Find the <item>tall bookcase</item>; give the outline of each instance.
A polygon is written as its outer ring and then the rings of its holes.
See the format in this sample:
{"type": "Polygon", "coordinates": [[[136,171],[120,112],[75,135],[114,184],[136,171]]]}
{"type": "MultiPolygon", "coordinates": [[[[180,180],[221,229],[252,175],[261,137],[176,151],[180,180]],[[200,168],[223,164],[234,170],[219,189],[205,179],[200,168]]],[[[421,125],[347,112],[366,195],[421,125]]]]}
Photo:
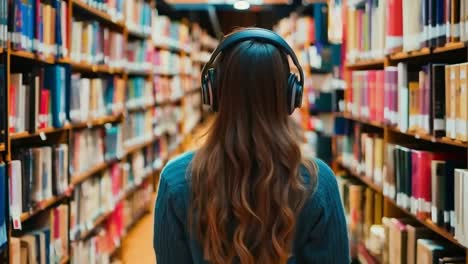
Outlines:
{"type": "MultiPolygon", "coordinates": [[[[447,43],[444,47],[430,48],[407,52],[398,52],[388,55],[381,59],[361,60],[354,63],[347,63],[345,67],[347,71],[381,70],[388,66],[395,66],[400,62],[404,62],[417,65],[421,65],[431,62],[440,62],[451,64],[466,62],[468,61],[468,44],[461,42],[455,43],[447,43]]],[[[362,125],[364,131],[377,133],[383,135],[384,150],[388,144],[416,144],[421,147],[441,151],[445,151],[462,156],[468,154],[468,142],[464,142],[444,137],[435,137],[430,135],[407,131],[407,132],[400,131],[397,127],[357,117],[347,112],[334,114],[337,118],[343,118],[362,125]]],[[[439,236],[457,247],[462,248],[466,253],[468,264],[468,248],[459,243],[452,233],[443,228],[436,225],[429,219],[421,219],[414,214],[398,205],[395,200],[383,196],[383,216],[390,217],[408,217],[417,221],[422,225],[431,230],[439,236]]],[[[339,155],[335,153],[337,160],[336,164],[343,169],[348,170],[349,175],[377,193],[383,195],[383,191],[382,187],[376,184],[362,173],[358,173],[347,167],[342,164],[339,155]]],[[[384,160],[387,158],[384,153],[384,160]]]]}
{"type": "MultiPolygon", "coordinates": [[[[384,208],[381,216],[391,218],[405,218],[431,231],[432,238],[442,241],[464,253],[468,264],[468,244],[459,241],[454,233],[438,224],[431,219],[440,218],[436,209],[437,203],[432,196],[432,212],[421,213],[418,208],[414,213],[413,206],[403,206],[394,192],[386,189],[385,177],[389,170],[388,164],[393,160],[388,151],[390,146],[401,146],[417,153],[427,151],[431,153],[443,153],[451,156],[446,160],[451,162],[459,157],[462,161],[455,168],[467,169],[468,141],[449,136],[449,116],[443,108],[443,118],[436,116],[440,111],[435,104],[435,91],[442,91],[446,97],[452,77],[447,70],[448,66],[468,63],[468,46],[466,40],[466,30],[462,25],[458,31],[457,26],[466,24],[466,1],[423,1],[415,6],[419,9],[410,8],[414,1],[331,1],[341,9],[335,10],[335,14],[341,14],[343,22],[342,34],[346,60],[344,64],[343,77],[347,84],[345,95],[345,104],[351,102],[351,107],[345,106],[345,112],[335,113],[335,117],[352,126],[357,124],[360,133],[365,133],[381,140],[383,169],[383,184],[376,181],[375,172],[370,175],[344,162],[347,157],[338,149],[343,147],[341,135],[334,136],[334,153],[336,169],[371,190],[383,199],[374,207],[384,208]],[[398,104],[398,108],[402,105],[401,101],[408,101],[408,109],[386,109],[388,98],[395,98],[389,93],[375,93],[376,89],[386,89],[386,84],[379,84],[377,71],[390,69],[396,72],[398,67],[398,104]],[[358,107],[358,111],[353,110],[353,91],[368,92],[373,89],[375,101],[365,99],[358,107]],[[373,113],[377,117],[363,118],[362,106],[390,112],[396,111],[396,118],[392,117],[387,118],[387,113],[373,113]],[[400,91],[401,85],[400,72],[408,73],[409,97],[401,97],[400,91]],[[429,116],[428,121],[411,129],[411,123],[418,123],[419,113],[429,116]],[[437,135],[436,118],[443,120],[444,135],[437,135]],[[425,85],[413,88],[416,94],[412,94],[411,85],[418,84],[417,78],[409,77],[411,71],[419,74],[419,83],[425,85]],[[444,75],[435,76],[434,63],[445,70],[444,75]],[[364,71],[371,71],[373,75],[370,79],[359,79],[364,71]],[[417,116],[414,120],[400,122],[405,110],[407,119],[417,116]],[[366,84],[352,82],[354,76],[366,84]],[[419,96],[423,100],[415,102],[411,100],[419,96]],[[403,65],[407,70],[400,71],[403,65]],[[404,122],[410,123],[405,127],[404,122]]],[[[420,185],[428,185],[427,179],[417,175],[429,174],[429,184],[434,174],[440,175],[434,172],[434,161],[420,159],[429,164],[422,165],[430,167],[433,171],[423,172],[413,169],[407,176],[420,185]]],[[[458,94],[444,104],[455,104],[468,110],[467,101],[463,102],[458,94]]],[[[437,192],[436,184],[429,188],[429,196],[437,192]]],[[[456,114],[458,120],[467,123],[466,116],[456,114]]],[[[451,196],[444,191],[441,196],[451,196]]],[[[460,133],[467,134],[467,130],[460,133]]],[[[423,167],[417,164],[416,168],[423,167]]]]}
{"type": "MultiPolygon", "coordinates": [[[[192,25],[187,21],[182,22],[185,32],[176,37],[184,37],[183,43],[180,39],[173,38],[174,34],[161,35],[160,23],[167,23],[165,30],[174,30],[169,19],[158,17],[155,0],[144,0],[137,3],[146,3],[151,9],[142,14],[136,9],[132,10],[133,19],[137,20],[144,15],[151,20],[144,26],[139,26],[125,16],[126,1],[117,1],[125,10],[108,9],[101,1],[60,0],[62,5],[66,5],[67,15],[66,31],[69,36],[64,44],[68,49],[68,54],[60,58],[14,48],[12,44],[8,42],[5,48],[0,50],[6,77],[5,89],[0,91],[5,104],[0,105],[0,111],[5,119],[5,130],[1,132],[5,140],[0,143],[0,160],[8,164],[14,157],[15,149],[64,143],[72,147],[75,135],[84,131],[103,130],[119,125],[122,140],[116,140],[119,150],[114,157],[97,162],[83,170],[72,170],[71,159],[67,165],[67,176],[69,185],[66,191],[35,204],[33,209],[13,217],[13,223],[19,220],[25,230],[42,218],[47,218],[50,210],[62,204],[68,205],[68,226],[71,227],[71,217],[70,208],[77,191],[86,182],[101,177],[115,165],[132,166],[133,158],[138,155],[143,156],[150,151],[152,158],[139,174],[138,180],[134,180],[119,192],[118,196],[112,199],[113,209],[102,212],[72,239],[69,229],[67,245],[69,254],[61,259],[59,263],[71,263],[73,258],[72,244],[94,237],[111,217],[120,203],[128,203],[139,208],[130,210],[130,222],[125,224],[124,232],[119,239],[123,239],[126,233],[149,209],[152,199],[140,200],[135,195],[146,190],[156,191],[159,171],[170,157],[183,150],[183,144],[203,118],[199,91],[199,70],[195,64],[204,63],[206,56],[200,59],[197,50],[192,49],[192,41],[205,40],[204,50],[208,51],[216,45],[216,41],[196,25],[192,25]],[[115,113],[103,115],[78,122],[67,120],[63,126],[37,129],[33,132],[24,131],[13,133],[9,132],[10,100],[11,73],[20,71],[26,72],[33,68],[49,65],[65,65],[70,68],[72,76],[77,73],[88,78],[105,78],[116,77],[125,83],[125,94],[133,78],[140,78],[144,85],[150,84],[151,101],[137,101],[131,104],[123,97],[123,108],[115,113]],[[73,26],[71,21],[77,18],[81,21],[97,21],[98,25],[123,35],[121,64],[102,63],[98,64],[90,63],[83,59],[72,59],[73,26]],[[150,116],[150,120],[144,119],[151,129],[150,134],[129,139],[124,136],[133,133],[124,131],[132,128],[133,121],[129,121],[135,113],[141,113],[146,117],[150,116]],[[144,46],[143,62],[136,60],[131,66],[127,59],[127,45],[131,42],[137,42],[144,46]],[[184,65],[162,65],[163,61],[152,56],[154,52],[164,53],[173,60],[183,61],[184,65]],[[142,62],[147,63],[146,67],[140,67],[142,62]],[[191,27],[196,34],[190,35],[191,27]],[[159,87],[163,81],[165,86],[159,87]],[[130,128],[126,125],[128,120],[130,128]],[[176,88],[177,94],[173,95],[176,88]]],[[[10,222],[10,212],[7,206],[8,237],[24,235],[22,230],[15,230],[19,226],[10,222]]],[[[121,242],[117,241],[105,257],[118,257],[121,242]]],[[[2,254],[11,261],[11,244],[2,254]]],[[[11,176],[7,171],[8,182],[11,183],[11,176]]]]}

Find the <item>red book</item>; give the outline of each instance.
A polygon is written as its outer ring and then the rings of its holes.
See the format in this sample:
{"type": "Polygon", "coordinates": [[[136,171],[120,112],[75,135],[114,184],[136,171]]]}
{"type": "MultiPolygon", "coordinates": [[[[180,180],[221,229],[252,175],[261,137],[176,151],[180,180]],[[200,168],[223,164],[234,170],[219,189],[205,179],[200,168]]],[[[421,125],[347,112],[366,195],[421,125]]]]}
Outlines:
{"type": "Polygon", "coordinates": [[[118,164],[114,164],[111,169],[111,174],[112,188],[112,192],[114,196],[120,195],[119,194],[122,189],[121,174],[121,170],[119,165],[118,164]]]}
{"type": "Polygon", "coordinates": [[[372,70],[368,71],[367,79],[368,85],[368,94],[369,92],[368,100],[369,116],[369,120],[373,120],[372,121],[376,120],[376,71],[372,70]]]}
{"type": "Polygon", "coordinates": [[[403,42],[403,31],[402,10],[403,12],[402,5],[402,0],[388,0],[387,5],[387,22],[386,48],[388,53],[394,52],[402,50],[403,42]]]}
{"type": "Polygon", "coordinates": [[[50,106],[49,108],[50,100],[50,91],[47,89],[41,89],[40,96],[40,101],[39,118],[38,116],[39,122],[39,129],[43,129],[48,127],[49,119],[49,112],[50,106]]]}
{"type": "Polygon", "coordinates": [[[385,93],[384,88],[385,90],[385,74],[384,70],[379,70],[377,71],[376,72],[376,100],[375,104],[376,112],[376,118],[375,120],[380,123],[384,123],[384,106],[385,102],[384,101],[385,93]]]}
{"type": "Polygon", "coordinates": [[[9,108],[9,131],[10,133],[14,133],[15,132],[16,116],[16,88],[14,85],[10,85],[9,98],[9,103],[10,101],[9,108]]]}
{"type": "Polygon", "coordinates": [[[426,151],[412,150],[412,184],[411,211],[416,214],[417,218],[424,219],[431,217],[432,187],[431,166],[432,160],[446,160],[450,158],[456,158],[444,153],[437,153],[426,151]]]}
{"type": "Polygon", "coordinates": [[[308,38],[310,42],[311,43],[315,43],[315,25],[313,17],[312,19],[308,20],[310,24],[309,27],[309,38],[308,38]]]}

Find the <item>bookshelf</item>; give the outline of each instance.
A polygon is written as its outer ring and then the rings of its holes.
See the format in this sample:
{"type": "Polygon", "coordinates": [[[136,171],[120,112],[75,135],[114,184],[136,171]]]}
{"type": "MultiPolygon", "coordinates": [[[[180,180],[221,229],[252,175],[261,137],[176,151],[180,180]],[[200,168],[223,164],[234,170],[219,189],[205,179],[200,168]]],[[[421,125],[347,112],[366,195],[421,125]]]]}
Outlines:
{"type": "MultiPolygon", "coordinates": [[[[16,254],[15,249],[19,239],[43,227],[41,223],[46,222],[67,221],[67,227],[81,210],[77,203],[83,199],[96,199],[82,192],[83,186],[99,186],[99,199],[110,199],[104,194],[111,193],[115,196],[101,207],[97,216],[85,229],[74,227],[60,235],[67,249],[57,262],[62,263],[79,263],[79,254],[86,254],[76,248],[79,243],[87,250],[91,250],[89,243],[98,239],[108,239],[110,244],[122,239],[148,209],[154,192],[157,188],[158,174],[169,158],[179,152],[184,138],[190,135],[201,121],[201,100],[196,100],[199,82],[199,73],[192,68],[193,46],[201,36],[209,44],[205,51],[210,52],[218,43],[198,26],[187,21],[178,22],[157,14],[155,0],[101,2],[78,0],[60,0],[60,14],[65,23],[55,23],[56,28],[61,29],[63,39],[56,45],[57,51],[41,50],[40,46],[22,47],[23,43],[10,43],[0,51],[4,55],[7,80],[4,91],[7,99],[5,108],[7,117],[5,142],[0,142],[0,160],[8,164],[19,159],[25,164],[23,151],[38,148],[47,153],[49,147],[53,152],[58,145],[68,147],[66,160],[50,160],[51,167],[60,165],[66,174],[66,188],[37,201],[28,211],[12,214],[13,221],[25,222],[21,231],[11,221],[8,227],[10,250],[7,256],[11,259],[16,254]],[[38,112],[37,123],[31,121],[31,128],[17,125],[25,112],[18,112],[20,91],[8,88],[18,80],[23,82],[21,86],[39,87],[38,104],[32,104],[38,112]],[[85,46],[84,34],[91,34],[90,27],[94,27],[92,33],[113,36],[112,46],[101,45],[85,51],[81,47],[72,49],[78,40],[85,46]],[[49,69],[60,72],[56,75],[65,78],[53,80],[69,92],[63,99],[51,98],[60,91],[51,89],[47,94],[37,82],[48,82],[48,77],[40,74],[49,69]],[[158,57],[162,51],[184,62],[179,65],[169,65],[169,59],[158,57]],[[124,231],[114,235],[109,227],[116,224],[123,221],[124,231]],[[51,216],[65,208],[68,212],[65,218],[56,219],[51,216]],[[54,113],[53,109],[61,107],[61,102],[70,106],[64,112],[54,113]],[[169,97],[156,102],[156,95],[169,92],[169,97]],[[153,78],[163,78],[167,84],[161,92],[160,79],[154,81],[153,78]],[[73,90],[77,91],[90,90],[89,94],[76,94],[72,96],[73,90]],[[111,188],[110,183],[117,183],[118,191],[111,188]],[[83,109],[91,109],[86,115],[82,114],[83,109]],[[52,99],[61,101],[56,107],[52,99]],[[136,15],[135,10],[141,10],[142,14],[136,15]],[[78,103],[71,98],[79,98],[78,103]],[[140,99],[152,99],[147,102],[140,99]]],[[[111,256],[114,260],[121,243],[116,243],[113,248],[94,253],[102,257],[111,256]]],[[[20,176],[19,171],[13,171],[9,178],[15,180],[20,176]]],[[[48,2],[40,7],[51,9],[48,2]]],[[[50,43],[44,41],[44,47],[50,43]]],[[[94,40],[100,36],[93,35],[94,40]]]]}
{"type": "MultiPolygon", "coordinates": [[[[338,76],[346,82],[342,106],[334,116],[337,124],[333,141],[332,155],[335,162],[331,164],[338,172],[340,188],[355,192],[343,196],[350,212],[364,215],[359,221],[351,220],[353,238],[362,242],[367,255],[377,256],[389,262],[388,254],[398,258],[403,254],[381,248],[378,252],[369,243],[377,242],[375,230],[382,227],[385,232],[409,232],[406,227],[421,227],[429,231],[432,240],[443,245],[444,250],[453,248],[457,250],[456,256],[463,256],[463,263],[468,263],[468,245],[463,236],[463,229],[446,215],[457,214],[465,209],[452,209],[445,201],[457,201],[464,197],[449,189],[457,186],[449,181],[457,173],[455,168],[462,170],[467,168],[468,140],[464,139],[464,126],[457,124],[468,121],[464,112],[468,107],[463,100],[463,92],[453,96],[452,87],[463,87],[464,66],[468,60],[468,32],[462,27],[457,31],[458,23],[466,25],[466,7],[464,1],[406,1],[392,0],[385,2],[384,1],[330,1],[330,5],[342,13],[342,27],[329,28],[329,34],[339,34],[343,44],[343,70],[338,76]],[[430,24],[451,25],[451,29],[441,35],[425,27],[430,24]],[[450,16],[442,16],[440,3],[451,10],[450,16]],[[351,200],[358,197],[364,205],[352,204],[351,200]],[[433,14],[427,13],[428,7],[424,2],[435,8],[433,14]],[[380,219],[372,219],[369,214],[380,213],[380,219]],[[445,97],[444,106],[437,105],[441,97],[445,97]],[[444,123],[439,128],[436,119],[444,123]],[[363,233],[358,233],[357,226],[363,229],[363,233]],[[448,2],[455,3],[450,7],[445,6],[448,2]],[[439,187],[441,182],[450,187],[439,187]],[[399,224],[403,231],[395,229],[399,224]],[[455,104],[455,113],[450,109],[455,104]],[[455,121],[450,121],[453,112],[455,121]],[[456,3],[462,3],[458,10],[456,3]],[[446,214],[441,217],[441,209],[446,214]],[[391,220],[384,223],[383,218],[391,220]]],[[[386,243],[392,243],[386,233],[385,238],[386,243]]],[[[363,257],[359,251],[355,256],[363,257]]]]}

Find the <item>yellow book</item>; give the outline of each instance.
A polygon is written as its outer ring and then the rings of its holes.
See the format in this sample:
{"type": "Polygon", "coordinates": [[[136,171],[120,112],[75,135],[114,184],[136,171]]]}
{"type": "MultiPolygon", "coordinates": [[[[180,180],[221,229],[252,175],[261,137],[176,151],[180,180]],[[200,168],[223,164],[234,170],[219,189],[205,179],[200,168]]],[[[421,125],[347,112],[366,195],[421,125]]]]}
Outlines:
{"type": "Polygon", "coordinates": [[[383,174],[383,150],[384,152],[383,145],[383,139],[378,137],[377,137],[375,138],[374,139],[374,153],[373,176],[373,180],[377,185],[382,186],[383,174]]]}
{"type": "Polygon", "coordinates": [[[459,91],[459,75],[460,65],[452,65],[450,68],[450,88],[449,86],[450,94],[448,104],[450,108],[449,111],[449,118],[447,126],[447,136],[451,138],[456,138],[456,125],[457,109],[458,107],[456,102],[458,101],[457,98],[457,91],[459,91]]]}
{"type": "Polygon", "coordinates": [[[418,120],[419,116],[419,108],[420,110],[419,103],[419,82],[409,82],[409,125],[408,130],[411,131],[415,131],[419,129],[419,124],[418,120]]]}
{"type": "Polygon", "coordinates": [[[457,109],[456,115],[457,113],[456,124],[456,139],[463,141],[467,141],[468,139],[468,102],[467,104],[468,98],[468,90],[467,92],[468,78],[467,76],[468,72],[468,63],[464,63],[460,65],[459,78],[459,84],[457,87],[457,109]]]}

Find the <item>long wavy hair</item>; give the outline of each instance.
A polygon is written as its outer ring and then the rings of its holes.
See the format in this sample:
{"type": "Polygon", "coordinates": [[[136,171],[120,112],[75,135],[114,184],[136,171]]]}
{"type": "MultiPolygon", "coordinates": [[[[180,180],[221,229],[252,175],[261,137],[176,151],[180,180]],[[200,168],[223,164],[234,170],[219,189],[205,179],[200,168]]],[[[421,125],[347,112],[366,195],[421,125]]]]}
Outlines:
{"type": "Polygon", "coordinates": [[[244,264],[267,263],[285,264],[291,255],[297,217],[305,202],[313,188],[316,177],[316,168],[312,162],[303,159],[298,141],[298,134],[287,112],[287,78],[290,71],[286,55],[273,45],[255,40],[249,40],[241,43],[221,54],[217,61],[216,71],[219,105],[219,109],[207,134],[205,142],[196,153],[191,165],[190,179],[192,194],[189,218],[191,231],[201,243],[205,260],[214,264],[223,264],[238,263],[244,264]],[[305,177],[300,172],[301,165],[307,170],[311,180],[306,183],[305,177]]]}

